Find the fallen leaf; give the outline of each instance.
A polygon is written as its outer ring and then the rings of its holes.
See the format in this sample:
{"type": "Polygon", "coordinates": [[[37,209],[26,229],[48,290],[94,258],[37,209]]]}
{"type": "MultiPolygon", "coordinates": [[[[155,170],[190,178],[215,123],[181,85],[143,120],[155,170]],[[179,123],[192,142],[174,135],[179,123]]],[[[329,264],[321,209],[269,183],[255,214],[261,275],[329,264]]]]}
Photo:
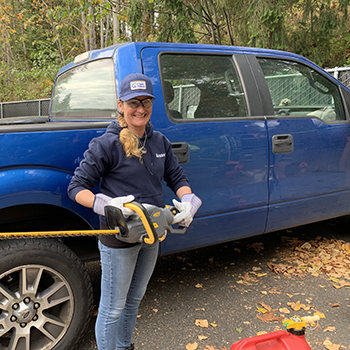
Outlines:
{"type": "Polygon", "coordinates": [[[307,242],[305,243],[300,247],[303,249],[304,249],[308,250],[312,248],[311,244],[307,242]]]}
{"type": "Polygon", "coordinates": [[[194,286],[197,288],[203,288],[203,284],[199,283],[194,286]]]}
{"type": "Polygon", "coordinates": [[[240,328],[236,328],[236,331],[240,333],[242,332],[242,329],[240,328]]]}
{"type": "Polygon", "coordinates": [[[325,313],[322,313],[318,311],[317,310],[314,314],[315,317],[316,315],[320,317],[321,318],[326,318],[324,314],[325,313]]]}
{"type": "Polygon", "coordinates": [[[345,254],[349,254],[350,252],[350,244],[348,243],[345,244],[344,245],[343,243],[342,248],[345,252],[345,254]]]}
{"type": "Polygon", "coordinates": [[[264,314],[268,312],[269,311],[264,308],[258,307],[257,306],[257,310],[261,313],[264,314]]]}
{"type": "Polygon", "coordinates": [[[217,324],[213,323],[210,323],[210,326],[215,327],[217,327],[217,324]]]}
{"type": "Polygon", "coordinates": [[[245,321],[243,322],[245,325],[249,325],[251,323],[249,321],[245,321]]]}
{"type": "Polygon", "coordinates": [[[198,338],[200,341],[203,340],[209,339],[208,338],[208,337],[203,335],[199,335],[198,338]]]}
{"type": "Polygon", "coordinates": [[[258,332],[256,335],[260,336],[259,335],[267,334],[267,332],[265,331],[260,331],[262,332],[258,332]]]}
{"type": "Polygon", "coordinates": [[[262,316],[258,315],[255,316],[261,320],[261,321],[265,323],[265,322],[278,321],[282,319],[284,317],[282,316],[276,316],[274,312],[273,311],[268,313],[267,313],[262,316]]]}
{"type": "Polygon", "coordinates": [[[283,314],[289,314],[290,313],[289,309],[285,308],[280,308],[279,311],[280,312],[283,314]]]}
{"type": "Polygon", "coordinates": [[[196,342],[192,343],[188,343],[186,346],[186,350],[196,350],[198,347],[198,343],[196,342]]]}
{"type": "Polygon", "coordinates": [[[268,292],[272,294],[279,294],[283,293],[279,290],[275,288],[271,288],[270,292],[269,290],[268,292]]]}
{"type": "Polygon", "coordinates": [[[267,275],[267,273],[255,273],[255,276],[259,278],[264,277],[268,276],[267,275]]]}
{"type": "Polygon", "coordinates": [[[334,307],[338,307],[341,305],[338,303],[333,303],[335,304],[331,304],[332,309],[334,307]]]}
{"type": "Polygon", "coordinates": [[[202,328],[208,328],[209,326],[209,324],[207,320],[205,320],[197,319],[195,322],[196,325],[202,328]]]}
{"type": "Polygon", "coordinates": [[[263,243],[261,242],[254,242],[254,243],[248,246],[248,248],[252,248],[258,253],[263,249],[264,249],[263,243]]]}
{"type": "Polygon", "coordinates": [[[298,302],[288,302],[287,305],[295,311],[300,311],[301,307],[300,306],[300,301],[296,301],[298,302]]]}
{"type": "Polygon", "coordinates": [[[268,268],[275,273],[278,274],[286,272],[288,268],[288,265],[283,264],[279,264],[267,263],[268,268]]]}
{"type": "Polygon", "coordinates": [[[237,283],[251,286],[253,282],[258,282],[258,279],[254,277],[250,276],[248,272],[247,272],[243,275],[245,276],[240,276],[241,280],[237,281],[237,283]]]}
{"type": "Polygon", "coordinates": [[[343,287],[346,286],[350,286],[350,282],[346,282],[345,280],[340,280],[338,281],[339,285],[333,285],[334,287],[338,289],[343,287]]]}
{"type": "Polygon", "coordinates": [[[268,305],[262,302],[259,302],[259,306],[260,305],[265,309],[270,312],[271,310],[272,312],[272,308],[268,305]]]}
{"type": "Polygon", "coordinates": [[[323,330],[323,332],[327,332],[327,331],[331,332],[335,331],[336,328],[331,326],[327,327],[327,328],[323,330]]]}
{"type": "Polygon", "coordinates": [[[327,348],[325,349],[332,350],[338,350],[340,348],[340,344],[333,344],[329,339],[328,337],[323,343],[323,345],[327,348]]]}
{"type": "Polygon", "coordinates": [[[98,314],[98,308],[94,306],[93,308],[92,315],[93,316],[97,316],[98,314]]]}

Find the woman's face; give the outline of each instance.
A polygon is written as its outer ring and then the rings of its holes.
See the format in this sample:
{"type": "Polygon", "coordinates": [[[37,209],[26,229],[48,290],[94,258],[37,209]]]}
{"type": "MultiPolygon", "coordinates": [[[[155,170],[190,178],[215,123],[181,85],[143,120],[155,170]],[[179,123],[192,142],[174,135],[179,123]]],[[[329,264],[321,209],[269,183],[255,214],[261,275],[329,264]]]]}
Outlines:
{"type": "Polygon", "coordinates": [[[152,110],[153,99],[146,96],[139,96],[139,97],[131,99],[127,101],[122,101],[118,100],[118,104],[120,111],[124,116],[124,117],[129,129],[139,136],[142,137],[145,131],[145,127],[149,120],[151,116],[152,110]]]}

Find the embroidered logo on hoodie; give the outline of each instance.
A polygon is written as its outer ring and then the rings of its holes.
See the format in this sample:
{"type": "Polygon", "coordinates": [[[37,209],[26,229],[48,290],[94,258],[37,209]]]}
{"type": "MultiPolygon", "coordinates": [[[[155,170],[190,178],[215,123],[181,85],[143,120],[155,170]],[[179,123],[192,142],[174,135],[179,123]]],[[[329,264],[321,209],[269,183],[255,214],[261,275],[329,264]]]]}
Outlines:
{"type": "Polygon", "coordinates": [[[163,158],[167,155],[165,153],[161,153],[161,154],[156,153],[156,158],[163,158]]]}

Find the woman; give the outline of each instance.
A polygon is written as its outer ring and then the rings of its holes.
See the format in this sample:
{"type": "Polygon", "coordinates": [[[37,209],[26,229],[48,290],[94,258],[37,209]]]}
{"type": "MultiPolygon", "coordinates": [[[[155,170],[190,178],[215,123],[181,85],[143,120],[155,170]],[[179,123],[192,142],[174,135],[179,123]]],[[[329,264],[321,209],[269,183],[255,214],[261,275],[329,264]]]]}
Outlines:
{"type": "MultiPolygon", "coordinates": [[[[164,207],[162,188],[163,179],[182,202],[173,201],[180,213],[175,216],[174,223],[189,226],[202,201],[192,193],[187,180],[173,152],[169,140],[159,132],[154,131],[150,121],[154,96],[150,79],[142,74],[134,73],[124,78],[121,84],[118,105],[120,113],[117,121],[112,122],[103,135],[91,141],[82,161],[76,170],[68,189],[70,198],[81,204],[94,210],[100,217],[100,229],[107,229],[104,213],[104,207],[107,203],[118,207],[126,218],[135,212],[124,207],[124,203],[135,200],[141,203],[164,207]],[[95,195],[91,190],[98,181],[102,192],[95,195]]],[[[99,350],[133,350],[132,335],[136,322],[139,305],[144,295],[155,265],[158,253],[158,243],[151,245],[136,243],[132,244],[120,241],[113,235],[102,235],[98,238],[102,269],[101,297],[95,331],[99,350]]]]}

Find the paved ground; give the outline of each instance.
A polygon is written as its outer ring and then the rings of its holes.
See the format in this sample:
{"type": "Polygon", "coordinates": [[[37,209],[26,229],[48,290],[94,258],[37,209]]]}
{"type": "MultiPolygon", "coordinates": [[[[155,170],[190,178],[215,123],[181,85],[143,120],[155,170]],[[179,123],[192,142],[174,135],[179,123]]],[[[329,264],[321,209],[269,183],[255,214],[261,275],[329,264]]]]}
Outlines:
{"type": "MultiPolygon", "coordinates": [[[[134,335],[135,349],[140,350],[180,350],[193,349],[204,350],[229,349],[233,343],[247,337],[255,336],[259,332],[269,332],[279,329],[283,329],[282,320],[295,315],[303,316],[310,315],[317,311],[326,315],[313,330],[308,327],[306,337],[312,349],[333,349],[350,348],[350,308],[348,280],[340,275],[349,272],[350,260],[346,253],[350,246],[340,244],[339,239],[350,243],[350,217],[311,225],[301,228],[266,235],[160,258],[139,312],[139,317],[134,335]],[[320,260],[329,267],[327,272],[323,264],[323,273],[316,269],[320,260]],[[196,325],[196,321],[202,324],[208,321],[208,328],[196,325]],[[326,238],[314,240],[318,236],[326,238]]],[[[96,349],[94,338],[94,317],[89,327],[86,337],[78,346],[78,350],[89,350],[96,349]]],[[[99,266],[95,263],[88,266],[94,284],[97,304],[99,294],[99,266]]]]}

